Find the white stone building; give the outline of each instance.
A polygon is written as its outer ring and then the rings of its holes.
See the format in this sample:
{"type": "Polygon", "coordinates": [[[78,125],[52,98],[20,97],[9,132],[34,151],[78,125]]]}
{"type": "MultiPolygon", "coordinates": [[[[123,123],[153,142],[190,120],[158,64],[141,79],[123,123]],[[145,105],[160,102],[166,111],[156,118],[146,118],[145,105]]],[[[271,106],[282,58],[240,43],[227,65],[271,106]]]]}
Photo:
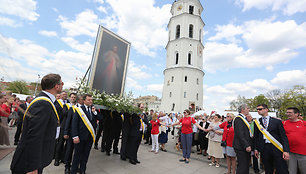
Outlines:
{"type": "Polygon", "coordinates": [[[173,3],[171,10],[172,17],[171,18],[168,25],[169,35],[168,42],[166,47],[167,53],[166,64],[166,68],[164,71],[164,82],[161,106],[161,111],[170,112],[181,112],[185,109],[189,108],[193,105],[194,110],[195,109],[203,107],[203,79],[204,75],[203,68],[203,58],[202,53],[204,48],[202,41],[204,23],[201,17],[201,15],[203,8],[199,0],[178,0],[173,3]]]}

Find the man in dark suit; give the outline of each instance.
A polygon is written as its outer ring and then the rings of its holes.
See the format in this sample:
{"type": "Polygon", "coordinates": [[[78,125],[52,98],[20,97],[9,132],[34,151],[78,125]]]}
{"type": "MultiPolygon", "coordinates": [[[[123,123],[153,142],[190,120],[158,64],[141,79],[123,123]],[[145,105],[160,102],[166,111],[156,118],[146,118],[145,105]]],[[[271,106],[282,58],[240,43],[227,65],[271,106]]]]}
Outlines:
{"type": "Polygon", "coordinates": [[[13,174],[38,173],[42,173],[44,167],[48,166],[52,162],[55,146],[56,135],[59,133],[57,127],[59,127],[59,119],[56,111],[54,108],[53,102],[55,101],[55,95],[61,92],[63,86],[63,82],[61,80],[61,76],[57,74],[48,74],[42,78],[41,83],[42,90],[27,109],[23,124],[23,128],[21,138],[14,154],[11,164],[10,168],[13,174]]]}
{"type": "Polygon", "coordinates": [[[85,174],[86,168],[86,166],[92,145],[95,139],[95,132],[97,125],[97,113],[95,109],[92,105],[93,104],[92,97],[91,95],[87,94],[83,97],[84,101],[84,105],[76,109],[76,111],[73,116],[72,121],[72,127],[71,131],[75,149],[73,159],[71,170],[71,174],[76,174],[78,167],[79,165],[81,174],[85,174]]]}
{"type": "Polygon", "coordinates": [[[70,107],[70,103],[67,102],[66,105],[63,99],[66,98],[67,98],[67,94],[64,90],[61,94],[61,98],[57,100],[56,100],[54,104],[56,108],[60,118],[60,134],[58,139],[57,140],[55,154],[55,160],[54,164],[55,166],[59,166],[60,162],[64,162],[65,146],[64,147],[65,143],[64,134],[65,125],[68,113],[70,107]]]}
{"type": "MultiPolygon", "coordinates": [[[[140,163],[140,162],[137,157],[137,155],[140,143],[141,143],[144,127],[143,122],[141,117],[142,115],[142,113],[138,113],[140,114],[132,114],[132,116],[130,118],[130,126],[131,124],[128,134],[127,155],[128,159],[129,157],[129,162],[134,165],[136,165],[136,163],[140,163]]],[[[143,112],[144,106],[143,104],[139,104],[138,106],[143,112]]]]}
{"type": "Polygon", "coordinates": [[[71,164],[74,147],[73,138],[72,140],[71,132],[72,118],[75,112],[75,109],[72,107],[78,107],[83,105],[84,104],[82,95],[76,95],[75,93],[71,93],[70,96],[71,106],[68,112],[68,113],[65,125],[64,134],[64,139],[66,139],[66,149],[64,161],[65,165],[65,174],[70,174],[71,164]],[[75,100],[71,99],[74,98],[75,96],[75,100]],[[72,102],[75,101],[76,99],[76,103],[74,102],[72,102]]]}
{"type": "Polygon", "coordinates": [[[246,116],[249,112],[249,107],[245,104],[241,104],[238,108],[239,115],[235,118],[234,123],[234,134],[233,147],[235,151],[237,156],[238,164],[236,173],[239,174],[248,174],[249,172],[249,163],[251,148],[252,143],[251,138],[250,132],[247,121],[246,116]]]}
{"type": "Polygon", "coordinates": [[[19,105],[18,111],[17,128],[14,138],[14,145],[17,145],[19,141],[20,136],[22,127],[23,117],[26,109],[29,105],[33,99],[33,97],[31,96],[27,96],[26,98],[26,102],[22,104],[19,105]]]}
{"type": "Polygon", "coordinates": [[[257,106],[258,114],[262,116],[259,121],[263,128],[267,130],[271,135],[273,137],[282,145],[283,152],[273,145],[269,139],[263,135],[256,125],[254,130],[255,144],[255,156],[258,157],[260,151],[263,162],[265,170],[265,174],[273,174],[274,167],[276,169],[276,173],[281,174],[288,174],[288,168],[287,164],[285,160],[289,160],[289,143],[281,120],[272,117],[268,115],[268,106],[265,104],[261,104],[257,106]]]}

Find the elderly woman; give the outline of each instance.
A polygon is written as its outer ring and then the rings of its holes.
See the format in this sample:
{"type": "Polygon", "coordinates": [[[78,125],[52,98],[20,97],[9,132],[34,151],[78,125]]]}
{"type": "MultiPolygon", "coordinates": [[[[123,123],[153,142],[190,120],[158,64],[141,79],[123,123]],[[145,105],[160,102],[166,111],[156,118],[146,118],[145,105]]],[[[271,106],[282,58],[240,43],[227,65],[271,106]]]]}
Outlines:
{"type": "Polygon", "coordinates": [[[209,132],[208,137],[209,140],[208,145],[208,153],[211,157],[211,163],[208,165],[213,166],[214,164],[217,168],[220,167],[219,163],[219,159],[222,158],[223,158],[223,154],[221,145],[222,135],[223,131],[219,130],[215,130],[212,128],[219,126],[221,123],[221,117],[219,114],[215,114],[213,121],[210,124],[209,128],[205,130],[209,132]]]}
{"type": "MultiPolygon", "coordinates": [[[[198,140],[200,145],[200,152],[197,154],[203,154],[205,157],[207,154],[208,142],[208,138],[206,138],[207,132],[203,131],[204,130],[199,130],[198,140]]],[[[202,128],[206,129],[208,128],[210,124],[207,120],[206,116],[202,116],[201,118],[201,122],[199,124],[202,128]]]]}
{"type": "Polygon", "coordinates": [[[171,125],[169,126],[174,126],[180,124],[182,125],[181,130],[181,140],[183,155],[183,159],[178,160],[181,162],[185,162],[187,165],[189,162],[190,154],[191,152],[192,142],[193,124],[197,126],[199,129],[204,130],[200,125],[196,123],[195,119],[192,117],[190,117],[190,111],[187,109],[183,111],[184,117],[178,122],[171,125]]]}
{"type": "Polygon", "coordinates": [[[223,129],[224,131],[223,133],[221,146],[223,147],[223,152],[226,156],[227,166],[227,174],[233,173],[234,174],[236,170],[236,154],[233,147],[232,147],[234,136],[234,129],[232,125],[233,121],[234,117],[235,118],[234,114],[230,113],[228,113],[226,117],[226,121],[213,129],[216,130],[223,129]]]}

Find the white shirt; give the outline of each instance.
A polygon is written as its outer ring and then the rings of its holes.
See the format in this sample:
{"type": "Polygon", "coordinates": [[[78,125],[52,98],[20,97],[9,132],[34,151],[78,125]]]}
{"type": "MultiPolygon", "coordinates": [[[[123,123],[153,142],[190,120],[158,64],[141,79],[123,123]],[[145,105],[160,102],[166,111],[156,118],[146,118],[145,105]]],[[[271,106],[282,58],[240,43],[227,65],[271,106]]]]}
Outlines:
{"type": "MultiPolygon", "coordinates": [[[[268,115],[268,116],[266,116],[266,120],[267,120],[267,128],[266,129],[268,128],[269,125],[270,116],[268,115]]],[[[265,143],[272,143],[263,135],[263,138],[265,140],[265,143]]],[[[262,123],[263,123],[263,125],[264,125],[264,116],[262,116],[262,123]]],[[[263,126],[264,127],[264,126],[263,126]]]]}
{"type": "Polygon", "coordinates": [[[49,95],[47,96],[51,99],[52,103],[54,103],[56,99],[54,95],[48,92],[43,90],[42,92],[43,92],[47,95],[49,95]]]}

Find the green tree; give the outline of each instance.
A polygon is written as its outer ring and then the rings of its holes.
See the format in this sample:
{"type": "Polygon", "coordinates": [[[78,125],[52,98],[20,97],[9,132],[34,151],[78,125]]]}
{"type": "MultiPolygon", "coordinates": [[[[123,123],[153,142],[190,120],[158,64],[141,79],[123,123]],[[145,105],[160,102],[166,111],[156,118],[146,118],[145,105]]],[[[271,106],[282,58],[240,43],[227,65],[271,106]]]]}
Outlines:
{"type": "Polygon", "coordinates": [[[278,112],[279,108],[280,109],[282,102],[283,95],[284,95],[280,89],[274,89],[276,90],[272,90],[268,92],[267,92],[265,96],[269,99],[271,106],[271,110],[275,112],[278,112]]]}
{"type": "Polygon", "coordinates": [[[261,104],[265,104],[268,105],[269,109],[270,107],[270,103],[268,99],[262,94],[259,95],[254,97],[254,100],[253,98],[250,106],[251,111],[256,112],[256,109],[257,105],[261,104]]]}
{"type": "Polygon", "coordinates": [[[306,113],[306,90],[305,86],[300,85],[296,85],[291,89],[284,93],[283,97],[282,98],[282,103],[279,112],[280,117],[283,118],[287,118],[286,113],[286,108],[291,107],[297,107],[304,116],[306,113]]]}
{"type": "Polygon", "coordinates": [[[14,81],[10,83],[7,89],[8,90],[12,91],[13,93],[24,94],[29,94],[29,90],[27,86],[27,83],[24,81],[14,81]]]}

